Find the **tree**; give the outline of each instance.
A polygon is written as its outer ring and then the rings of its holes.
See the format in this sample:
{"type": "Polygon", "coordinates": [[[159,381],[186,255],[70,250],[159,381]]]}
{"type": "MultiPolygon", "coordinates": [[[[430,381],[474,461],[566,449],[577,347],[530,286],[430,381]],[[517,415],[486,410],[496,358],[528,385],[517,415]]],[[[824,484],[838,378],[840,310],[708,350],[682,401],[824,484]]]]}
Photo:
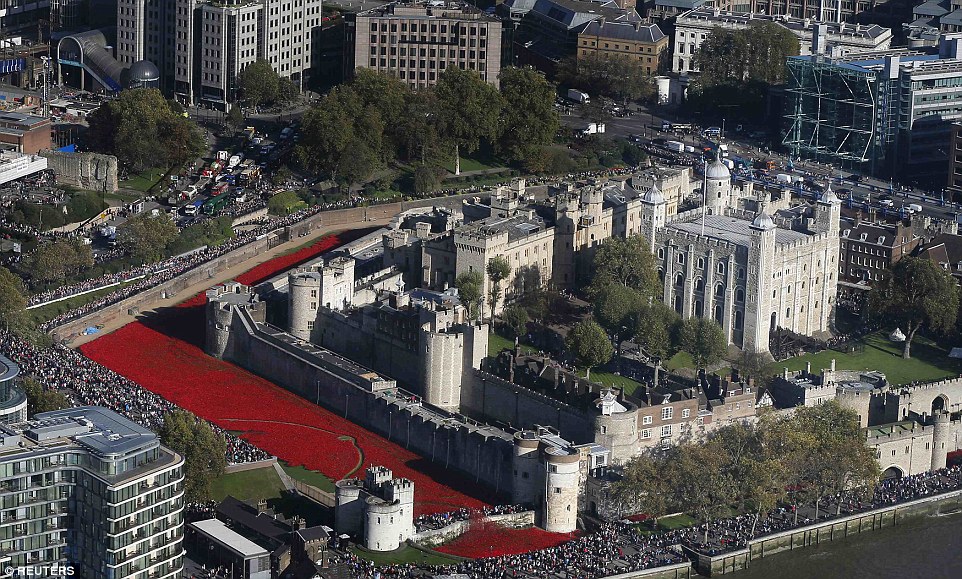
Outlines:
{"type": "Polygon", "coordinates": [[[61,282],[85,269],[93,266],[94,262],[93,254],[89,246],[83,244],[77,239],[61,240],[40,244],[30,255],[30,271],[33,278],[43,283],[56,282],[61,282]]]}
{"type": "Polygon", "coordinates": [[[511,272],[511,267],[508,261],[504,256],[498,255],[490,260],[485,268],[491,285],[489,291],[489,305],[493,316],[501,297],[501,282],[509,276],[511,272]]]}
{"type": "Polygon", "coordinates": [[[441,182],[441,172],[437,167],[427,164],[418,164],[415,169],[413,179],[414,190],[417,195],[426,195],[440,188],[441,182]]]}
{"type": "Polygon", "coordinates": [[[474,271],[468,271],[458,275],[455,281],[455,286],[458,290],[458,295],[461,302],[468,310],[469,316],[473,319],[479,315],[478,308],[481,302],[483,293],[483,278],[480,272],[474,271]]]}
{"type": "Polygon", "coordinates": [[[240,106],[232,106],[228,112],[226,118],[227,125],[234,131],[246,125],[246,119],[240,106]]]}
{"type": "Polygon", "coordinates": [[[592,320],[585,320],[575,325],[567,336],[566,345],[569,351],[586,369],[586,379],[590,379],[590,369],[608,361],[613,353],[613,348],[609,337],[598,323],[592,320]]]}
{"type": "Polygon", "coordinates": [[[0,322],[6,331],[20,332],[26,329],[26,309],[27,303],[22,282],[19,278],[4,267],[0,267],[0,322]]]}
{"type": "Polygon", "coordinates": [[[226,443],[223,436],[213,430],[210,424],[183,410],[178,410],[165,415],[160,434],[163,444],[181,455],[185,458],[185,500],[189,502],[204,502],[210,499],[211,485],[214,480],[222,475],[226,467],[226,443]]]}
{"type": "Polygon", "coordinates": [[[898,261],[886,272],[870,293],[869,302],[872,315],[887,323],[897,324],[903,331],[906,337],[903,348],[903,359],[911,358],[911,344],[917,332],[924,327],[930,331],[944,334],[953,327],[959,306],[959,293],[957,285],[952,276],[933,261],[923,258],[907,257],[898,261]]]}
{"type": "Polygon", "coordinates": [[[242,99],[248,106],[257,107],[278,101],[280,85],[280,78],[266,59],[259,58],[254,62],[249,64],[241,70],[237,77],[237,85],[241,92],[242,99]]]}
{"type": "Polygon", "coordinates": [[[655,297],[661,285],[659,281],[655,259],[642,236],[636,235],[627,238],[613,237],[605,241],[595,254],[593,262],[595,273],[592,286],[602,287],[606,284],[613,283],[634,289],[644,297],[655,297]]]}
{"type": "MultiPolygon", "coordinates": [[[[707,444],[686,444],[673,447],[668,451],[665,463],[667,472],[662,475],[672,482],[673,503],[696,515],[702,523],[709,523],[726,511],[735,498],[735,482],[726,468],[724,456],[715,445],[707,444]]],[[[705,539],[707,543],[708,526],[705,526],[705,539]]]]}
{"type": "Polygon", "coordinates": [[[175,240],[180,231],[167,214],[163,214],[156,217],[142,215],[129,220],[118,229],[117,236],[118,244],[130,255],[144,262],[151,262],[159,260],[165,255],[167,246],[175,240]]]}
{"type": "Polygon", "coordinates": [[[385,125],[377,106],[365,105],[360,96],[352,87],[342,85],[329,92],[321,101],[306,112],[303,119],[304,143],[299,149],[302,160],[309,169],[327,172],[335,181],[350,185],[365,181],[381,166],[382,158],[381,148],[385,125]]]}
{"type": "Polygon", "coordinates": [[[795,476],[794,484],[802,490],[802,495],[815,500],[817,521],[820,501],[829,496],[849,489],[874,486],[879,476],[879,466],[872,449],[868,447],[857,415],[854,410],[843,407],[834,399],[812,407],[798,407],[793,415],[782,422],[779,426],[791,435],[787,446],[790,452],[785,461],[792,466],[795,476]]]}
{"type": "Polygon", "coordinates": [[[653,529],[657,530],[657,518],[668,511],[672,494],[671,481],[664,476],[665,468],[664,461],[651,454],[644,454],[633,458],[624,465],[622,478],[612,485],[612,496],[619,514],[634,514],[641,513],[650,515],[653,529]]]}
{"type": "Polygon", "coordinates": [[[648,354],[662,359],[666,359],[675,353],[676,347],[673,338],[676,327],[680,321],[678,314],[664,303],[659,301],[653,301],[648,304],[644,305],[638,310],[634,325],[635,331],[634,340],[646,350],[648,354]]]}
{"type": "Polygon", "coordinates": [[[38,413],[53,411],[71,407],[70,402],[64,394],[58,391],[45,389],[40,383],[31,378],[25,378],[22,383],[25,394],[27,398],[28,414],[32,416],[38,413]]]}
{"type": "Polygon", "coordinates": [[[559,118],[554,106],[556,87],[547,81],[543,74],[530,67],[519,68],[508,67],[502,69],[500,77],[500,90],[504,103],[501,120],[501,134],[498,147],[508,159],[515,162],[522,161],[537,152],[540,148],[551,144],[559,128],[559,118]]]}
{"type": "Polygon", "coordinates": [[[268,212],[273,215],[284,216],[288,215],[306,206],[306,203],[299,197],[295,191],[288,190],[275,195],[268,200],[268,212]]]}
{"type": "Polygon", "coordinates": [[[627,338],[628,334],[621,329],[633,330],[637,314],[646,302],[645,297],[639,292],[624,285],[608,283],[599,288],[592,287],[591,295],[593,304],[594,317],[609,333],[616,334],[624,333],[623,338],[627,338]]]}
{"type": "Polygon", "coordinates": [[[786,58],[799,55],[799,40],[790,30],[773,22],[759,21],[746,29],[734,30],[716,27],[702,43],[694,59],[704,83],[708,86],[754,81],[774,86],[784,82],[786,58]]]}
{"type": "Polygon", "coordinates": [[[513,304],[506,307],[502,313],[501,318],[505,326],[511,331],[514,336],[519,337],[525,335],[527,331],[527,324],[530,320],[527,310],[522,306],[518,304],[513,304]]]}
{"type": "Polygon", "coordinates": [[[437,99],[433,89],[425,89],[415,92],[410,92],[405,96],[403,111],[401,117],[391,124],[397,128],[394,138],[398,154],[410,162],[416,161],[422,164],[428,164],[441,159],[440,142],[437,120],[437,99]]]}
{"type": "Polygon", "coordinates": [[[603,95],[625,103],[650,98],[655,94],[656,89],[653,77],[646,73],[641,61],[622,55],[607,55],[600,53],[572,56],[562,61],[559,65],[558,75],[563,84],[582,88],[594,95],[603,95]]]}
{"type": "Polygon", "coordinates": [[[715,320],[691,317],[683,321],[680,331],[680,345],[682,349],[690,354],[697,369],[704,369],[718,362],[724,354],[727,348],[727,341],[723,331],[715,320]]]}
{"type": "Polygon", "coordinates": [[[454,145],[455,165],[455,174],[460,176],[460,156],[462,151],[468,153],[475,152],[483,139],[492,144],[498,136],[498,122],[502,107],[502,98],[494,87],[481,79],[477,72],[462,69],[453,65],[440,74],[435,90],[437,97],[437,115],[440,137],[454,145]]]}
{"type": "Polygon", "coordinates": [[[157,89],[132,89],[121,92],[117,98],[106,102],[89,116],[86,140],[92,150],[115,155],[125,166],[134,171],[139,171],[165,163],[172,167],[190,160],[206,148],[206,144],[195,124],[172,109],[170,104],[157,89]]]}

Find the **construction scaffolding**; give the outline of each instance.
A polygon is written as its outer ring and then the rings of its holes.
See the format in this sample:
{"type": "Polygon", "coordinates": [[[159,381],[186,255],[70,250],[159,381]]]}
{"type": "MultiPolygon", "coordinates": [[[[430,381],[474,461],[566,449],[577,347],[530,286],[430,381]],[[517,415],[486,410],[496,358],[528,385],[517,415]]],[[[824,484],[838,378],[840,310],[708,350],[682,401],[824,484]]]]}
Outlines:
{"type": "Polygon", "coordinates": [[[836,62],[821,56],[788,58],[787,74],[785,129],[783,143],[794,157],[832,164],[842,168],[874,175],[884,172],[889,161],[897,133],[898,94],[890,94],[897,89],[897,82],[888,82],[881,71],[865,68],[846,62],[836,62]]]}

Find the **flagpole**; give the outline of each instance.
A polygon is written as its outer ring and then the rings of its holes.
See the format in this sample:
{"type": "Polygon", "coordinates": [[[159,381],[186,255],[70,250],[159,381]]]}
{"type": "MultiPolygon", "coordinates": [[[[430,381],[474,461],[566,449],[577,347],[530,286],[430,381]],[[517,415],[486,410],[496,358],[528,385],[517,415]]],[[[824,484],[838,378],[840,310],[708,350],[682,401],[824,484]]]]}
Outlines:
{"type": "Polygon", "coordinates": [[[701,235],[704,236],[705,232],[705,223],[707,208],[707,172],[708,164],[706,159],[704,162],[703,171],[704,175],[703,180],[703,207],[701,223],[701,235]]]}

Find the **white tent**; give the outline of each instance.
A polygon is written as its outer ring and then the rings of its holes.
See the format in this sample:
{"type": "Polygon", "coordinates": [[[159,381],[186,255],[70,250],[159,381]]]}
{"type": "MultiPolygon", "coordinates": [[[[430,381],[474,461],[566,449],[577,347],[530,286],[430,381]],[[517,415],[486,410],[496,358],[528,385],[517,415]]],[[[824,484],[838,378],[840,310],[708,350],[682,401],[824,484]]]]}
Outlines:
{"type": "Polygon", "coordinates": [[[897,328],[889,335],[889,339],[894,342],[903,342],[906,340],[906,336],[904,334],[900,329],[901,328],[897,328]]]}

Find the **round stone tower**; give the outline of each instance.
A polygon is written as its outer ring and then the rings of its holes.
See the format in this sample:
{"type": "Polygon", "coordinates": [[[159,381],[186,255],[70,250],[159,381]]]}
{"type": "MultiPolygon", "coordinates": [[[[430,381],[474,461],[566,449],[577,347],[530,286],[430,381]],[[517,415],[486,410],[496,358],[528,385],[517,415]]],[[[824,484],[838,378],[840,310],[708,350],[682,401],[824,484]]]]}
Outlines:
{"type": "Polygon", "coordinates": [[[931,464],[931,470],[938,470],[946,467],[949,440],[950,436],[950,419],[951,415],[947,412],[941,411],[933,414],[933,434],[931,464]]]}
{"type": "Polygon", "coordinates": [[[362,528],[362,518],[364,510],[364,503],[361,499],[362,485],[358,479],[343,479],[335,483],[335,529],[338,534],[347,534],[353,536],[360,536],[362,528]]]}
{"type": "Polygon", "coordinates": [[[402,504],[396,501],[386,503],[377,497],[368,497],[365,502],[364,509],[364,535],[365,547],[370,550],[379,551],[392,551],[399,548],[401,544],[410,534],[409,524],[412,519],[401,515],[402,504]]]}
{"type": "Polygon", "coordinates": [[[548,532],[559,533],[569,533],[577,530],[577,518],[579,486],[579,469],[580,453],[574,449],[565,449],[551,446],[544,449],[547,465],[544,504],[542,508],[543,513],[541,526],[548,532]]]}
{"type": "Polygon", "coordinates": [[[321,275],[315,271],[301,269],[291,272],[288,276],[288,313],[289,333],[305,341],[310,341],[312,332],[311,325],[316,322],[318,310],[321,300],[321,275]]]}
{"type": "Polygon", "coordinates": [[[462,333],[449,333],[424,331],[421,336],[421,354],[423,393],[425,402],[443,409],[456,412],[460,404],[461,387],[464,355],[464,341],[462,333]]]}
{"type": "Polygon", "coordinates": [[[533,431],[526,430],[518,432],[514,435],[514,445],[512,491],[512,500],[513,504],[536,505],[540,500],[541,481],[544,474],[544,468],[540,462],[539,441],[537,434],[533,431]]]}
{"type": "Polygon", "coordinates": [[[625,462],[636,455],[639,451],[637,428],[638,414],[638,407],[625,400],[608,400],[617,398],[609,392],[594,402],[601,412],[594,419],[594,441],[610,449],[611,453],[611,461],[617,465],[625,462]]]}
{"type": "Polygon", "coordinates": [[[730,169],[722,162],[720,150],[716,152],[716,158],[706,166],[705,173],[705,203],[708,210],[714,214],[722,213],[725,207],[731,206],[731,193],[732,189],[730,169]]]}

